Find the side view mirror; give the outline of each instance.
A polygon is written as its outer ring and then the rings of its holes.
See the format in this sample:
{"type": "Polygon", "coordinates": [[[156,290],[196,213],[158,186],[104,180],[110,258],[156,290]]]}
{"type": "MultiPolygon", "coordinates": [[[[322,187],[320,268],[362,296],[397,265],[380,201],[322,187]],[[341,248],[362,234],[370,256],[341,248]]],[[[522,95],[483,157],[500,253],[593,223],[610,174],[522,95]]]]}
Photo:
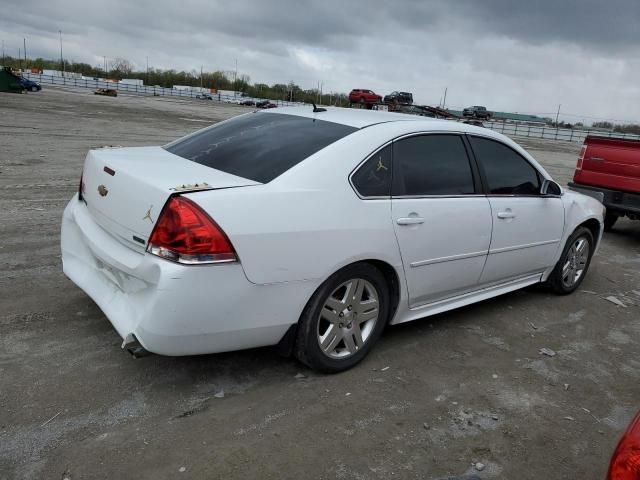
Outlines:
{"type": "Polygon", "coordinates": [[[562,190],[560,186],[556,182],[551,180],[545,179],[542,184],[541,189],[541,195],[546,196],[544,195],[558,196],[562,195],[562,190]]]}

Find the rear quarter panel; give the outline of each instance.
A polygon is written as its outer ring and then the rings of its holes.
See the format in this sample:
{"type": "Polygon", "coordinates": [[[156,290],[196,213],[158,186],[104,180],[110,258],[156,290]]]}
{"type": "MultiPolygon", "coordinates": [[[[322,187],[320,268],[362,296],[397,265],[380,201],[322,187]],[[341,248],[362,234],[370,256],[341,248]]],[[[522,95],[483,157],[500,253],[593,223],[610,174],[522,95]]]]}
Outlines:
{"type": "Polygon", "coordinates": [[[392,131],[377,135],[368,128],[356,132],[319,152],[266,185],[196,193],[189,195],[204,208],[228,235],[237,252],[248,279],[257,284],[325,279],[343,266],[363,259],[374,259],[384,261],[394,267],[401,278],[402,265],[391,219],[389,199],[361,200],[350,186],[348,178],[352,170],[379,146],[385,143],[392,131]]]}

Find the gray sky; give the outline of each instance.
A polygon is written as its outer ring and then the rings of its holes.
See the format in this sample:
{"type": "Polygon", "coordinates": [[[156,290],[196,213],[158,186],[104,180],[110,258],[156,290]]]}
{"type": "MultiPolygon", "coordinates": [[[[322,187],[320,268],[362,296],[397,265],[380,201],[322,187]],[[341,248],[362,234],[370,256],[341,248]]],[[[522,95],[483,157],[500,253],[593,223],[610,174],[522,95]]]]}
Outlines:
{"type": "Polygon", "coordinates": [[[230,2],[207,0],[111,0],[102,3],[83,0],[0,0],[0,40],[4,40],[6,53],[16,56],[25,36],[29,56],[59,57],[58,30],[62,30],[64,57],[101,66],[104,58],[125,57],[142,70],[148,55],[151,67],[184,69],[233,70],[236,58],[239,72],[250,75],[252,82],[285,83],[292,80],[304,88],[313,88],[322,80],[324,91],[348,92],[352,88],[370,88],[383,95],[393,90],[413,91],[417,103],[438,104],[447,86],[447,106],[454,108],[475,104],[486,105],[489,109],[551,115],[561,102],[561,118],[572,122],[597,118],[640,122],[640,0],[394,0],[315,0],[237,0],[230,2]]]}

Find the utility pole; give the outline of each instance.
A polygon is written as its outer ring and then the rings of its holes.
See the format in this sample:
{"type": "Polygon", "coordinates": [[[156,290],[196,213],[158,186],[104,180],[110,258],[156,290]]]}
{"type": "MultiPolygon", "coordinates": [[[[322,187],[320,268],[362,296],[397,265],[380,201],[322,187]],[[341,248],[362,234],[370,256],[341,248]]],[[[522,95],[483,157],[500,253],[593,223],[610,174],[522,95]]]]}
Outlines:
{"type": "Polygon", "coordinates": [[[19,47],[18,57],[19,63],[19,69],[22,70],[22,60],[21,51],[19,47]]]}
{"type": "Polygon", "coordinates": [[[237,58],[235,58],[235,64],[234,81],[234,91],[236,87],[236,85],[235,84],[237,80],[237,73],[238,69],[237,62],[237,58]]]}
{"type": "Polygon", "coordinates": [[[148,56],[146,56],[146,83],[148,86],[149,82],[149,67],[148,56]]]}
{"type": "Polygon", "coordinates": [[[203,87],[203,68],[201,65],[200,80],[200,84],[201,84],[200,86],[202,90],[203,87]]]}
{"type": "Polygon", "coordinates": [[[2,40],[2,62],[3,66],[5,62],[5,55],[4,44],[4,40],[2,40]]]}
{"type": "Polygon", "coordinates": [[[64,78],[64,65],[62,47],[62,41],[61,30],[59,30],[60,46],[60,58],[62,71],[62,75],[64,78]]]}
{"type": "Polygon", "coordinates": [[[103,67],[104,72],[105,80],[107,76],[107,65],[106,56],[103,56],[104,62],[104,69],[103,67]]]}
{"type": "Polygon", "coordinates": [[[26,43],[26,38],[23,38],[23,44],[24,48],[23,48],[25,64],[25,68],[27,65],[27,60],[26,43]]]}
{"type": "Polygon", "coordinates": [[[445,109],[446,101],[447,91],[448,87],[445,87],[444,96],[442,107],[444,109],[445,109]]]}
{"type": "Polygon", "coordinates": [[[558,127],[558,119],[560,111],[561,105],[562,104],[559,104],[557,112],[555,124],[556,128],[558,127]]]}

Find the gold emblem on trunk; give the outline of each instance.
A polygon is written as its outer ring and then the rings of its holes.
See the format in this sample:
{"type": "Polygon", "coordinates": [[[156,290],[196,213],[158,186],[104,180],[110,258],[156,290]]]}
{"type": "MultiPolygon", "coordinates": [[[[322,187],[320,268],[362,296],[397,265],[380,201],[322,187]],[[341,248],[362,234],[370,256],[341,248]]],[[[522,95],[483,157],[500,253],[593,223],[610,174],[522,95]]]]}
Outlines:
{"type": "Polygon", "coordinates": [[[151,211],[153,207],[153,205],[151,205],[149,209],[147,211],[145,215],[142,219],[144,220],[149,219],[150,222],[153,223],[155,222],[151,216],[151,211]]]}
{"type": "Polygon", "coordinates": [[[108,189],[103,185],[99,185],[97,189],[100,196],[105,197],[108,193],[108,189]]]}

